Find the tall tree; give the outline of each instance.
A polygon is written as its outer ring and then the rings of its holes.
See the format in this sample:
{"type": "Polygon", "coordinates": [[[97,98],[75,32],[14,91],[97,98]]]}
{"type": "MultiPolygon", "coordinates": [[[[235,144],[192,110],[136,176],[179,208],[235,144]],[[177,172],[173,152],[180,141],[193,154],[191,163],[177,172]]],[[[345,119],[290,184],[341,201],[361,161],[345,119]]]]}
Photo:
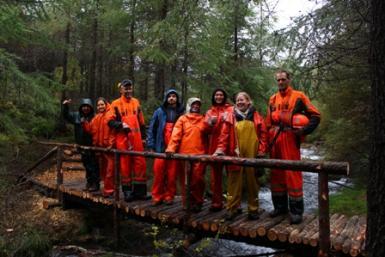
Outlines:
{"type": "Polygon", "coordinates": [[[385,256],[385,203],[385,174],[384,170],[385,164],[385,82],[385,26],[385,3],[381,0],[371,0],[370,41],[370,59],[371,75],[372,111],[371,142],[370,165],[370,176],[367,195],[368,205],[367,247],[368,257],[385,256]]]}

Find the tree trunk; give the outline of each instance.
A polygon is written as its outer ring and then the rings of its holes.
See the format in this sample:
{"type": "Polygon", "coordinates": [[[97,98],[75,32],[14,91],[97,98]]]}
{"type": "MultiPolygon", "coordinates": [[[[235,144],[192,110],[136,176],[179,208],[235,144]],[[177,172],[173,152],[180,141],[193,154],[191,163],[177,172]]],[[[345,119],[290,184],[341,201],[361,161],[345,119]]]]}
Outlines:
{"type": "Polygon", "coordinates": [[[150,76],[151,75],[149,70],[149,66],[148,62],[144,61],[143,66],[144,78],[143,82],[141,86],[142,87],[141,96],[142,96],[141,100],[146,101],[148,100],[148,79],[150,76]]]}
{"type": "Polygon", "coordinates": [[[385,18],[384,14],[385,10],[385,2],[381,0],[371,0],[371,19],[370,36],[371,41],[370,48],[370,54],[371,78],[372,82],[371,87],[371,101],[372,115],[371,119],[373,123],[371,129],[371,142],[370,165],[370,176],[367,193],[368,208],[367,245],[367,252],[369,257],[380,256],[385,256],[385,226],[382,225],[385,223],[385,206],[384,202],[385,192],[385,174],[384,170],[385,164],[385,82],[385,51],[384,47],[385,43],[385,18]]]}
{"type": "Polygon", "coordinates": [[[98,4],[99,6],[98,1],[96,1],[96,5],[93,22],[92,27],[92,53],[90,65],[89,82],[89,96],[93,99],[95,99],[96,95],[96,70],[97,54],[98,34],[97,36],[98,28],[98,4]]]}
{"type": "Polygon", "coordinates": [[[187,101],[187,89],[188,85],[187,81],[188,75],[188,38],[189,30],[188,25],[186,25],[184,33],[184,46],[183,53],[182,74],[181,88],[182,92],[182,98],[183,103],[186,103],[187,101]]]}
{"type": "MultiPolygon", "coordinates": [[[[62,73],[61,84],[65,86],[61,93],[61,98],[60,103],[61,103],[67,98],[66,93],[66,89],[65,87],[68,80],[68,49],[70,42],[70,23],[68,22],[66,26],[65,34],[64,35],[65,47],[63,53],[62,73]]],[[[62,131],[66,131],[66,123],[64,119],[63,111],[63,107],[61,104],[60,116],[58,120],[56,125],[57,129],[61,130],[62,131]]]]}
{"type": "Polygon", "coordinates": [[[235,1],[234,12],[234,47],[233,52],[234,50],[234,62],[237,64],[239,52],[238,39],[238,21],[239,9],[239,5],[238,1],[235,1]]]}
{"type": "Polygon", "coordinates": [[[129,69],[128,74],[130,79],[134,82],[135,82],[134,72],[135,64],[135,58],[134,54],[135,46],[135,32],[136,14],[135,16],[136,10],[136,0],[133,0],[132,3],[132,8],[130,28],[130,39],[129,56],[129,60],[130,64],[129,65],[129,69]]]}
{"type": "MultiPolygon", "coordinates": [[[[157,65],[157,68],[155,76],[154,93],[154,97],[158,99],[162,99],[164,94],[165,88],[165,65],[166,65],[164,61],[163,61],[157,65]]],[[[166,19],[168,10],[168,0],[163,0],[163,4],[161,9],[160,12],[160,19],[161,21],[166,19]]],[[[160,50],[162,51],[166,51],[166,47],[163,39],[161,39],[160,42],[160,50]]]]}

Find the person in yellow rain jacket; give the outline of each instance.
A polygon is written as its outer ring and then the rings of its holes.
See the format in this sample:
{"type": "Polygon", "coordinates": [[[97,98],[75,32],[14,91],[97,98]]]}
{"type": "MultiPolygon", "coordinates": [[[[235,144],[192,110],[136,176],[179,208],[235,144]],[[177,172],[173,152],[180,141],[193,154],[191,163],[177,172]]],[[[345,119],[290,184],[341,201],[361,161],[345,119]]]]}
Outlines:
{"type": "MultiPolygon", "coordinates": [[[[235,96],[236,103],[233,112],[223,124],[217,149],[213,155],[222,155],[227,154],[233,156],[252,158],[265,155],[267,147],[267,133],[263,117],[256,111],[252,104],[250,96],[245,92],[240,92],[235,96]]],[[[228,172],[227,191],[228,189],[226,219],[231,220],[239,213],[237,210],[241,203],[241,197],[243,182],[243,173],[246,177],[248,197],[248,219],[255,220],[259,218],[258,210],[259,206],[258,194],[259,190],[258,174],[255,168],[251,167],[241,167],[237,170],[230,169],[228,172]]]]}

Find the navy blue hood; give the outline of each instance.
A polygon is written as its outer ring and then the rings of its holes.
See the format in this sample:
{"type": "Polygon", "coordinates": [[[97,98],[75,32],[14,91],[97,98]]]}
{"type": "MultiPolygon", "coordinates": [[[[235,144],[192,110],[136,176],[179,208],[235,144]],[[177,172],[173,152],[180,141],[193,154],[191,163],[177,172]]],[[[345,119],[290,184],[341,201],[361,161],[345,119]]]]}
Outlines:
{"type": "Polygon", "coordinates": [[[79,113],[79,114],[83,116],[84,115],[82,111],[81,110],[82,106],[87,105],[91,108],[91,111],[89,115],[87,116],[92,116],[94,114],[94,110],[92,102],[93,101],[89,98],[83,98],[80,100],[79,113]]]}
{"type": "Polygon", "coordinates": [[[177,109],[179,109],[182,105],[180,100],[180,96],[179,95],[175,89],[170,89],[166,91],[164,95],[163,102],[163,106],[166,108],[168,106],[167,99],[170,94],[175,94],[177,97],[177,109]]]}

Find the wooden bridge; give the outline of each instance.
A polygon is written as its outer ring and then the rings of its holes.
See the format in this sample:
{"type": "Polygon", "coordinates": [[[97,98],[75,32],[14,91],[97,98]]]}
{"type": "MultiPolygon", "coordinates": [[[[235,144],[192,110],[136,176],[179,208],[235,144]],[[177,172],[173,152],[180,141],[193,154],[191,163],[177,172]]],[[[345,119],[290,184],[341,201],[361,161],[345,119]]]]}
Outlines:
{"type": "MultiPolygon", "coordinates": [[[[62,204],[68,199],[75,199],[82,202],[89,202],[102,206],[110,206],[114,211],[114,225],[117,240],[119,236],[119,224],[118,213],[122,212],[131,217],[147,221],[175,226],[209,238],[214,236],[261,245],[282,248],[300,248],[314,254],[318,252],[318,256],[327,256],[333,252],[353,256],[365,256],[366,217],[362,216],[348,217],[342,214],[335,214],[329,215],[328,174],[345,174],[349,171],[347,163],[302,161],[274,161],[266,159],[252,159],[223,157],[175,155],[171,158],[190,161],[219,162],[237,164],[247,166],[291,168],[319,173],[319,216],[312,214],[305,214],[302,224],[290,225],[289,216],[270,218],[267,212],[260,210],[260,218],[256,220],[248,220],[245,212],[231,221],[224,220],[225,210],[214,212],[209,211],[209,203],[206,199],[202,211],[198,213],[192,213],[188,210],[183,209],[180,197],[171,205],[152,206],[151,200],[136,201],[128,203],[122,200],[122,193],[116,191],[113,199],[104,198],[100,193],[92,193],[83,191],[85,183],[85,172],[80,160],[80,156],[75,154],[73,150],[77,148],[90,149],[103,152],[110,151],[115,153],[115,161],[118,162],[120,154],[140,155],[152,158],[168,158],[164,154],[144,152],[122,151],[92,147],[87,147],[56,143],[54,148],[34,164],[27,172],[31,171],[44,161],[56,154],[56,165],[44,172],[28,177],[31,182],[37,186],[54,192],[62,204]]],[[[119,186],[119,176],[116,176],[115,184],[119,186]]],[[[189,186],[189,180],[187,179],[187,193],[189,186]]],[[[114,173],[119,174],[118,167],[114,173]]],[[[187,194],[187,202],[190,195],[187,194]]],[[[189,172],[187,167],[185,172],[189,172]]]]}

